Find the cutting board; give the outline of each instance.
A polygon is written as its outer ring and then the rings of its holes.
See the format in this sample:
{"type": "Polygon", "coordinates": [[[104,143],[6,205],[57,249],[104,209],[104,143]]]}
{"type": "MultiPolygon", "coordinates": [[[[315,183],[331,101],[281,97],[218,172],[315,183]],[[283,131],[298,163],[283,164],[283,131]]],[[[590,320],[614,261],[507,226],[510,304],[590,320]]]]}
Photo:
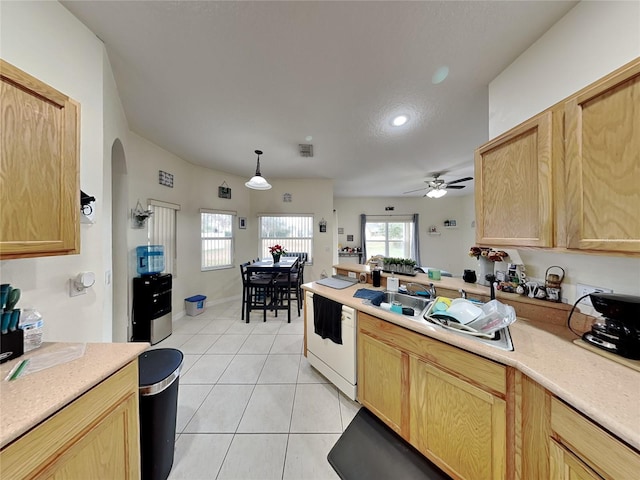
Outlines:
{"type": "Polygon", "coordinates": [[[634,360],[623,357],[609,352],[592,345],[579,338],[574,340],[573,339],[573,343],[581,347],[591,351],[615,362],[626,366],[640,372],[640,360],[634,360]]]}

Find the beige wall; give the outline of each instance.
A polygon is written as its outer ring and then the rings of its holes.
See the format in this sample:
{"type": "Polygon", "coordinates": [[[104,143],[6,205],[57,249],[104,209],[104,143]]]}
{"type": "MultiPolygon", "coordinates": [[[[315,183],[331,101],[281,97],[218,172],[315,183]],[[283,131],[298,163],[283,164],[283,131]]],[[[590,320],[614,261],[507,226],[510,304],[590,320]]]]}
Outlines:
{"type": "MultiPolygon", "coordinates": [[[[640,55],[640,2],[592,2],[582,1],[496,78],[489,85],[489,125],[490,137],[496,136],[564,98],[640,55]]],[[[545,270],[552,265],[559,265],[565,268],[567,273],[563,295],[571,302],[575,301],[575,283],[581,283],[611,288],[620,293],[640,295],[640,259],[619,257],[576,254],[563,254],[531,250],[520,250],[521,256],[528,269],[528,274],[537,278],[544,278],[545,270]]]]}
{"type": "MultiPolygon", "coordinates": [[[[200,243],[200,208],[236,211],[238,216],[248,217],[250,213],[250,192],[244,185],[246,179],[221,172],[196,166],[166,151],[136,134],[130,133],[125,151],[128,165],[127,178],[128,185],[129,211],[134,208],[138,200],[146,207],[149,198],[181,205],[177,217],[177,258],[173,289],[173,308],[174,318],[184,312],[184,298],[197,294],[207,295],[207,302],[214,303],[219,300],[238,296],[241,292],[240,274],[238,267],[201,272],[200,243]],[[158,184],[158,169],[174,174],[174,188],[169,188],[158,184]],[[218,188],[225,181],[232,189],[232,199],[218,199],[218,188]]],[[[129,279],[137,276],[135,265],[135,246],[147,244],[147,229],[134,229],[128,226],[128,251],[120,253],[128,255],[129,279]]],[[[235,221],[235,260],[243,259],[243,252],[251,251],[254,257],[256,240],[248,230],[239,230],[235,221]]]]}
{"type": "Polygon", "coordinates": [[[335,227],[333,220],[333,181],[318,179],[275,179],[268,176],[268,167],[262,166],[263,173],[272,185],[272,189],[267,191],[251,191],[251,213],[248,219],[248,227],[246,231],[253,241],[252,245],[253,249],[246,252],[245,258],[249,259],[259,256],[258,245],[257,216],[261,213],[279,213],[312,214],[314,218],[313,264],[305,267],[304,281],[318,280],[323,272],[331,275],[332,271],[334,247],[333,238],[335,227]],[[323,217],[327,222],[327,233],[320,233],[318,223],[323,217]],[[283,193],[291,193],[292,202],[283,202],[283,193]]]}
{"type": "Polygon", "coordinates": [[[105,265],[111,261],[105,257],[105,221],[107,232],[109,219],[105,214],[106,205],[103,182],[103,45],[90,31],[57,2],[0,2],[0,57],[78,101],[81,106],[80,155],[80,177],[82,190],[96,197],[95,208],[95,225],[80,224],[81,254],[69,256],[0,261],[0,281],[10,283],[22,290],[22,298],[18,304],[19,308],[34,307],[44,315],[44,340],[85,341],[103,341],[111,339],[104,326],[105,286],[105,265]],[[96,272],[96,282],[86,295],[69,298],[68,280],[83,271],[96,272]]]}
{"type": "Polygon", "coordinates": [[[361,246],[360,229],[360,216],[363,212],[368,215],[392,215],[408,215],[416,213],[420,214],[420,252],[422,265],[447,270],[455,276],[461,276],[465,268],[475,269],[475,262],[466,254],[475,241],[475,229],[472,225],[474,218],[474,207],[473,194],[463,196],[446,196],[439,199],[417,198],[336,198],[334,203],[338,219],[338,227],[344,228],[344,234],[338,235],[338,243],[344,246],[361,246]],[[456,220],[456,228],[444,228],[444,220],[456,220]],[[439,235],[429,235],[428,230],[430,225],[436,225],[439,235]],[[354,234],[354,242],[348,242],[346,238],[349,234],[354,234]],[[394,206],[394,211],[385,211],[386,206],[394,206]]]}

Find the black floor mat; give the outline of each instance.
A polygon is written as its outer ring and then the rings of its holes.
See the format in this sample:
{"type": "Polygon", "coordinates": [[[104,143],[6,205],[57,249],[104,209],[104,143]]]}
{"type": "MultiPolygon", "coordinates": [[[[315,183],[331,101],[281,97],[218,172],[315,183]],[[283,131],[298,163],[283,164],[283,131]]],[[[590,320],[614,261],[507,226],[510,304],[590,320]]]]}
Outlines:
{"type": "Polygon", "coordinates": [[[450,480],[449,476],[444,473],[365,408],[361,408],[353,420],[330,451],[327,458],[329,462],[342,480],[387,480],[391,479],[414,480],[450,480]]]}

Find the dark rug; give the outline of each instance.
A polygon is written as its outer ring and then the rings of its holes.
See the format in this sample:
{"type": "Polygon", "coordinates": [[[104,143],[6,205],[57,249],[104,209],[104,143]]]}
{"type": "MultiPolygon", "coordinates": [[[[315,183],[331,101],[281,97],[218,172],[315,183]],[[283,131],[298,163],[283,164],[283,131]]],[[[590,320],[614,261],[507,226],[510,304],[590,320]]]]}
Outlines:
{"type": "Polygon", "coordinates": [[[392,479],[413,480],[450,480],[450,477],[443,472],[381,421],[365,408],[361,408],[329,453],[327,459],[342,480],[388,480],[392,479]]]}

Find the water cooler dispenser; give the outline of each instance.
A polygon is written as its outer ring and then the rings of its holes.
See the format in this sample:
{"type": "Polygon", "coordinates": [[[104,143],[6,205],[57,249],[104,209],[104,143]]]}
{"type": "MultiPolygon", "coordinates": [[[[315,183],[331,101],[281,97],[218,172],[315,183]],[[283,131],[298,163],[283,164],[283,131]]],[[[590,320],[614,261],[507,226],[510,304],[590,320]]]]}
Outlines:
{"type": "Polygon", "coordinates": [[[172,297],[172,274],[161,274],[164,269],[164,258],[162,246],[153,245],[137,247],[137,270],[140,276],[133,279],[132,341],[144,341],[149,342],[153,345],[168,337],[172,332],[172,297]]]}

